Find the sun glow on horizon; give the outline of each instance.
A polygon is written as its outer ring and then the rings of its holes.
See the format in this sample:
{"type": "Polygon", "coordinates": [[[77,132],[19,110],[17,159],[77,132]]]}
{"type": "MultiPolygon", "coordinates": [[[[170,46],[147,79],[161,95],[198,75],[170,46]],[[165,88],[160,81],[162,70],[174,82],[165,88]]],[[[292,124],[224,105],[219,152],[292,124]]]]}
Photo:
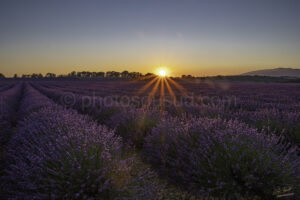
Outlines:
{"type": "Polygon", "coordinates": [[[158,74],[160,75],[158,76],[165,77],[166,75],[166,71],[164,70],[160,70],[158,74]]]}
{"type": "Polygon", "coordinates": [[[168,71],[167,68],[163,67],[157,69],[155,74],[159,76],[160,77],[166,77],[168,75],[168,71]]]}

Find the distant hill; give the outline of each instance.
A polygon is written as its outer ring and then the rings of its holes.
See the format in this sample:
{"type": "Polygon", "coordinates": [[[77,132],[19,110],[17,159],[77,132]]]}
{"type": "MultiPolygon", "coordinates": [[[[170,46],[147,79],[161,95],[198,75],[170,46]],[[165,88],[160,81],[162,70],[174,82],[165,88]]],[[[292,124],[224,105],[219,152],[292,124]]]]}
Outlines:
{"type": "Polygon", "coordinates": [[[300,69],[286,68],[277,68],[273,69],[269,69],[253,71],[241,74],[242,75],[253,76],[257,75],[258,76],[265,76],[282,77],[296,77],[300,78],[300,69]]]}

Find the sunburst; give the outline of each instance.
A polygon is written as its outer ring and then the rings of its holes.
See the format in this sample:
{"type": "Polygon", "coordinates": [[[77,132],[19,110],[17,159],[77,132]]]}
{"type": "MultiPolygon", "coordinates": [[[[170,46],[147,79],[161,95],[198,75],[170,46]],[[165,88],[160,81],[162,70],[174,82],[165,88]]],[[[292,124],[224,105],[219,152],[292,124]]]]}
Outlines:
{"type": "Polygon", "coordinates": [[[170,77],[167,76],[167,70],[163,68],[158,70],[156,75],[149,77],[149,81],[138,91],[138,94],[147,94],[148,98],[147,107],[155,100],[158,95],[159,98],[161,107],[164,108],[166,102],[165,101],[167,95],[169,95],[171,98],[172,103],[176,104],[177,100],[175,91],[173,90],[176,89],[182,96],[187,96],[187,90],[182,86],[170,77]],[[150,92],[147,92],[148,88],[149,89],[151,88],[150,92]]]}

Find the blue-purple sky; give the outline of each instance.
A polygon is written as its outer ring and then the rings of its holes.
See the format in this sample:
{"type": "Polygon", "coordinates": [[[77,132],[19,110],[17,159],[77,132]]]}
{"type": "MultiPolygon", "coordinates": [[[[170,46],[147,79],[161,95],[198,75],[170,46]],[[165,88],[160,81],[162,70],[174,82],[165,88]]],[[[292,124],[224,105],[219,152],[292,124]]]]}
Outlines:
{"type": "Polygon", "coordinates": [[[153,72],[161,66],[165,66],[172,75],[188,74],[199,75],[236,74],[258,69],[280,67],[287,67],[300,68],[300,0],[147,0],[34,0],[0,0],[0,71],[6,75],[39,72],[67,73],[73,70],[106,71],[111,70],[120,71],[124,70],[146,72],[153,72]]]}

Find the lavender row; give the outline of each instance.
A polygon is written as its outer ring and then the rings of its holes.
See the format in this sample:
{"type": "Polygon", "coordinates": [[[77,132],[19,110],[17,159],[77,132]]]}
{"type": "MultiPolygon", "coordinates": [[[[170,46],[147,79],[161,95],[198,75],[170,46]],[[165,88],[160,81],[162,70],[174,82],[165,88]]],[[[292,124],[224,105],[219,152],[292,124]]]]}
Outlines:
{"type": "Polygon", "coordinates": [[[300,159],[297,153],[297,147],[289,148],[285,145],[279,144],[279,138],[273,134],[266,135],[237,121],[225,121],[221,119],[197,118],[168,118],[159,124],[146,139],[143,151],[145,159],[149,161],[162,175],[175,184],[180,186],[190,191],[201,195],[205,195],[209,194],[226,199],[275,199],[277,196],[289,193],[291,198],[296,198],[300,193],[300,170],[300,159]]]}
{"type": "Polygon", "coordinates": [[[28,83],[25,83],[23,97],[21,102],[20,103],[20,107],[18,113],[22,119],[34,112],[36,112],[43,108],[49,108],[49,109],[57,107],[58,105],[35,89],[28,83]]]}
{"type": "Polygon", "coordinates": [[[13,83],[10,83],[12,84],[8,84],[2,85],[0,87],[0,92],[4,92],[4,91],[9,89],[15,86],[17,84],[13,83]]]}
{"type": "Polygon", "coordinates": [[[16,112],[20,97],[21,97],[22,92],[22,88],[23,86],[21,82],[13,87],[4,91],[0,93],[0,137],[1,149],[5,145],[9,138],[11,134],[12,125],[15,123],[16,119],[16,112]]]}
{"type": "Polygon", "coordinates": [[[135,167],[137,163],[133,157],[129,157],[124,153],[121,138],[115,135],[113,131],[104,126],[100,126],[88,117],[80,114],[71,109],[67,110],[59,106],[28,85],[26,85],[23,99],[21,105],[20,112],[25,119],[18,124],[17,132],[11,140],[7,148],[7,153],[5,159],[5,175],[1,180],[5,195],[3,198],[14,199],[136,199],[140,198],[147,199],[153,199],[154,191],[155,187],[150,184],[143,184],[151,174],[147,168],[143,173],[137,173],[135,167]]]}
{"type": "Polygon", "coordinates": [[[1,116],[5,119],[9,120],[12,116],[10,115],[15,112],[15,108],[17,104],[18,97],[20,97],[22,86],[21,82],[20,84],[19,84],[12,88],[7,90],[0,93],[0,101],[1,106],[0,108],[1,116]]]}
{"type": "Polygon", "coordinates": [[[293,111],[274,109],[262,109],[255,111],[239,111],[232,114],[235,118],[248,124],[259,129],[259,130],[266,129],[267,134],[272,132],[279,136],[284,136],[287,141],[294,145],[300,146],[300,111],[293,111]]]}
{"type": "MultiPolygon", "coordinates": [[[[259,130],[265,129],[265,134],[273,133],[279,136],[283,136],[285,140],[293,145],[296,145],[300,147],[300,111],[294,110],[274,108],[262,108],[254,110],[250,110],[238,109],[227,106],[224,104],[219,105],[208,105],[180,107],[183,111],[180,113],[185,113],[194,117],[199,117],[220,118],[228,120],[237,120],[245,123],[254,128],[256,128],[259,130]]],[[[174,116],[180,116],[178,110],[174,116]]],[[[173,111],[177,111],[174,108],[173,111]]]]}

